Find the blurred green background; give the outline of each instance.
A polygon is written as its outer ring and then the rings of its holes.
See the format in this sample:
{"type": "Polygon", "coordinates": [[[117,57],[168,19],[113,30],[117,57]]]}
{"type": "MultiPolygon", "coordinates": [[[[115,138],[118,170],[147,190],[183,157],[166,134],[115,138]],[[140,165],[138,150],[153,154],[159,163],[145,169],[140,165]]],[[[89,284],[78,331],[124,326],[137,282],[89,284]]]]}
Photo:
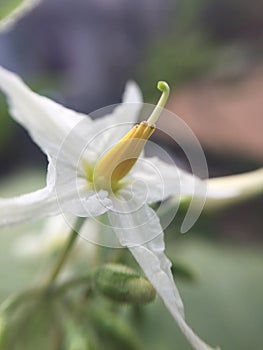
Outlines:
{"type": "MultiPolygon", "coordinates": [[[[10,33],[0,34],[0,64],[18,73],[34,89],[68,106],[87,113],[105,105],[119,102],[125,82],[129,79],[135,79],[142,89],[146,102],[154,103],[159,96],[155,88],[157,79],[167,80],[173,89],[168,108],[185,120],[197,135],[205,151],[211,176],[240,173],[262,166],[263,156],[262,119],[263,55],[263,4],[258,1],[231,0],[125,1],[116,0],[100,1],[47,0],[19,22],[10,33]]],[[[192,282],[179,278],[178,283],[186,308],[187,319],[200,336],[212,344],[219,344],[222,349],[239,350],[246,349],[261,350],[263,346],[263,296],[262,197],[216,213],[203,215],[196,226],[186,235],[177,234],[178,222],[174,222],[165,235],[169,256],[187,265],[197,278],[192,282]]],[[[4,97],[0,96],[0,196],[4,197],[28,192],[44,185],[46,159],[30,139],[26,132],[10,119],[4,97]]],[[[35,262],[18,256],[13,249],[18,238],[31,232],[36,232],[43,226],[42,222],[1,230],[0,241],[1,277],[0,295],[2,300],[11,293],[22,290],[27,286],[36,284],[49,267],[48,254],[36,258],[35,262]]],[[[190,349],[174,322],[158,298],[154,303],[142,308],[140,321],[129,319],[143,343],[145,349],[190,349]]],[[[178,146],[163,135],[156,135],[155,140],[163,145],[180,165],[187,168],[178,146]]],[[[162,120],[161,128],[166,126],[167,120],[162,120]]],[[[85,269],[85,258],[81,263],[81,269],[85,269]]],[[[124,306],[124,317],[129,306],[124,306]]]]}
{"type": "MultiPolygon", "coordinates": [[[[213,220],[203,217],[195,228],[189,233],[185,235],[178,234],[175,222],[166,233],[167,256],[177,261],[190,271],[194,279],[185,278],[175,272],[176,280],[185,304],[186,316],[189,323],[197,333],[210,344],[220,344],[221,349],[239,350],[252,348],[256,350],[261,350],[263,341],[262,329],[263,319],[262,307],[263,279],[263,263],[262,246],[253,244],[242,245],[237,241],[221,240],[219,233],[216,237],[217,229],[213,224],[213,220]],[[207,232],[203,231],[207,226],[207,232]]],[[[21,237],[38,235],[38,231],[43,230],[44,220],[39,223],[24,224],[20,227],[1,229],[0,250],[1,266],[0,275],[1,283],[0,296],[2,300],[13,294],[35,286],[42,280],[47,277],[50,266],[55,262],[57,256],[54,252],[45,250],[40,254],[23,254],[28,248],[18,243],[21,237]]],[[[134,309],[130,306],[126,305],[121,306],[117,314],[121,319],[123,323],[127,322],[132,328],[145,349],[191,349],[161,301],[157,298],[153,303],[134,309]]],[[[40,173],[33,170],[22,175],[10,178],[8,187],[4,183],[0,188],[3,194],[10,195],[37,188],[43,184],[44,178],[40,173]]],[[[67,276],[86,272],[91,266],[87,241],[81,241],[82,247],[77,249],[67,265],[75,267],[67,276]]],[[[35,334],[39,334],[39,349],[46,349],[47,333],[41,334],[37,327],[35,334]]],[[[91,312],[91,305],[89,299],[81,300],[81,309],[91,312]]],[[[124,349],[123,344],[116,341],[112,348],[109,344],[106,349],[124,349]]],[[[114,250],[106,247],[106,254],[114,254],[114,250]]],[[[18,349],[25,350],[22,337],[18,349]]],[[[28,315],[26,319],[28,326],[32,321],[28,315]]],[[[100,254],[105,252],[102,248],[96,247],[100,254]]],[[[36,246],[36,250],[45,243],[41,242],[36,246]]],[[[84,324],[87,334],[90,326],[84,324]]],[[[118,309],[116,305],[113,309],[116,313],[118,309]]],[[[40,329],[42,324],[35,323],[40,329]]]]}

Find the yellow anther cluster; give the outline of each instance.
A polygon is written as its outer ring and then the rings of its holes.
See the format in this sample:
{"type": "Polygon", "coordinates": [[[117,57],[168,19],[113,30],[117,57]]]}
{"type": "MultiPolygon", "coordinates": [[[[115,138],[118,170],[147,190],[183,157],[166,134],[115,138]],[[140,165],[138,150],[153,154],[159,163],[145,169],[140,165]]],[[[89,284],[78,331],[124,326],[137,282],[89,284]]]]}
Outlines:
{"type": "Polygon", "coordinates": [[[127,175],[136,162],[144,147],[146,142],[153,133],[156,126],[150,125],[145,121],[136,125],[115,145],[99,160],[95,167],[93,175],[94,177],[94,185],[97,187],[109,190],[113,190],[117,188],[120,180],[127,175]]]}

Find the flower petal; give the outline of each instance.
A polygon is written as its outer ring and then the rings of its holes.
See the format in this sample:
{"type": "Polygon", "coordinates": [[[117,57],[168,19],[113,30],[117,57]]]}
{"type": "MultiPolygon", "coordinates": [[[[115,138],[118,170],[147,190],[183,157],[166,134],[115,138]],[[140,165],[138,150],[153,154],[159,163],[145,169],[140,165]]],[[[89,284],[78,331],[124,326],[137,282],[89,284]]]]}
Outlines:
{"type": "Polygon", "coordinates": [[[179,168],[174,164],[169,164],[155,157],[150,158],[141,158],[137,161],[128,178],[133,181],[133,190],[137,192],[142,192],[142,187],[147,188],[147,202],[152,203],[164,200],[171,196],[201,196],[205,197],[206,191],[206,183],[195,176],[179,168]]]}
{"type": "MultiPolygon", "coordinates": [[[[145,205],[140,208],[136,214],[127,213],[128,205],[122,212],[118,214],[111,211],[108,212],[109,217],[115,231],[122,245],[127,246],[160,296],[189,342],[195,350],[211,350],[211,348],[198,337],[186,323],[184,319],[183,308],[183,304],[176,286],[170,269],[171,264],[164,252],[165,247],[163,233],[158,218],[152,209],[145,205]],[[140,234],[145,239],[148,235],[149,239],[143,244],[137,245],[140,234]],[[138,222],[139,216],[141,219],[141,223],[138,222]],[[155,236],[151,241],[150,239],[155,236]]],[[[131,206],[131,212],[135,208],[131,206]]]]}
{"type": "Polygon", "coordinates": [[[213,349],[200,339],[187,324],[181,311],[178,306],[178,292],[170,275],[170,262],[164,254],[163,245],[163,237],[158,236],[153,241],[146,245],[128,248],[131,252],[144,271],[146,275],[153,285],[162,299],[167,308],[177,323],[179,327],[193,348],[197,350],[209,350],[213,349]]]}
{"type": "Polygon", "coordinates": [[[19,196],[14,198],[0,199],[0,226],[7,226],[21,223],[27,221],[35,220],[46,216],[55,215],[59,213],[59,208],[55,194],[49,187],[44,188],[35,192],[19,196]]]}
{"type": "Polygon", "coordinates": [[[139,205],[136,200],[126,201],[123,198],[123,202],[118,204],[114,201],[114,211],[110,210],[108,214],[111,224],[119,239],[122,246],[127,246],[133,254],[147,276],[162,297],[170,289],[178,309],[183,316],[183,303],[174,282],[170,268],[171,264],[164,253],[163,231],[158,218],[154,211],[147,205],[139,205]],[[146,251],[145,259],[136,252],[141,252],[146,251]],[[155,276],[159,276],[157,280],[155,276]],[[149,258],[152,262],[148,261],[149,258]],[[163,283],[158,283],[162,281],[163,283]]]}
{"type": "Polygon", "coordinates": [[[124,92],[122,98],[122,103],[115,108],[112,114],[108,116],[110,124],[119,123],[135,123],[138,118],[138,113],[142,107],[141,105],[143,101],[142,93],[138,85],[133,81],[127,81],[124,92]]]}
{"type": "Polygon", "coordinates": [[[86,136],[87,144],[87,151],[85,154],[85,159],[93,159],[93,161],[97,160],[100,156],[114,145],[131,129],[138,119],[138,115],[142,105],[142,97],[140,89],[135,82],[130,81],[126,84],[125,91],[123,95],[122,103],[116,106],[111,113],[112,106],[109,106],[98,111],[98,115],[94,114],[94,117],[105,115],[101,118],[96,118],[92,124],[92,129],[89,130],[86,136]]]}
{"type": "Polygon", "coordinates": [[[101,215],[111,208],[111,200],[108,196],[108,191],[101,190],[96,192],[90,187],[84,173],[82,174],[79,163],[79,155],[70,163],[64,160],[63,154],[62,157],[58,158],[55,165],[53,177],[56,194],[62,212],[70,213],[76,216],[85,217],[92,217],[101,215]]]}
{"type": "Polygon", "coordinates": [[[122,98],[122,102],[125,103],[139,103],[143,102],[142,93],[138,85],[133,81],[128,81],[126,84],[124,92],[122,98]]]}
{"type": "Polygon", "coordinates": [[[28,130],[33,139],[42,149],[46,153],[48,152],[52,154],[60,146],[62,142],[72,129],[79,123],[84,120],[91,120],[87,116],[64,107],[57,103],[43,96],[37,94],[28,88],[20,78],[15,74],[1,67],[0,68],[0,89],[7,95],[10,107],[10,112],[15,120],[28,130]]]}
{"type": "Polygon", "coordinates": [[[81,217],[89,217],[98,216],[108,211],[111,206],[111,202],[106,191],[101,191],[97,193],[88,190],[80,181],[79,185],[74,187],[71,182],[56,185],[55,187],[49,186],[43,189],[27,194],[12,198],[0,198],[0,226],[7,226],[27,221],[33,221],[48,216],[57,215],[63,213],[81,217]]]}
{"type": "Polygon", "coordinates": [[[90,217],[101,215],[111,208],[111,202],[106,191],[100,191],[97,193],[88,189],[86,179],[77,175],[77,171],[70,164],[57,161],[55,166],[53,160],[49,156],[49,162],[46,187],[38,191],[13,198],[0,198],[0,226],[5,226],[15,224],[26,221],[32,221],[44,217],[64,213],[68,213],[75,216],[90,217]]]}
{"type": "Polygon", "coordinates": [[[258,169],[245,173],[220,177],[216,178],[212,178],[207,180],[207,196],[213,200],[227,199],[235,201],[235,198],[241,197],[248,198],[252,197],[255,195],[260,194],[263,190],[263,167],[258,169]]]}

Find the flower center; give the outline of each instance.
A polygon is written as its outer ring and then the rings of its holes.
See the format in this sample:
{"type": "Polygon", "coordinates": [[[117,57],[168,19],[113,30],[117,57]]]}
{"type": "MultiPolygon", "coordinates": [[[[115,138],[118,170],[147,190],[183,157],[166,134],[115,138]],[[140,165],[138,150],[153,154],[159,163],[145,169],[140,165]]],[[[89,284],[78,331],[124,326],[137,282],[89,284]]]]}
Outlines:
{"type": "Polygon", "coordinates": [[[162,91],[162,95],[157,105],[148,120],[136,125],[115,145],[104,155],[98,160],[93,172],[93,180],[94,186],[98,189],[104,189],[116,192],[121,186],[120,181],[129,173],[139,157],[147,141],[156,129],[155,124],[159,117],[168,98],[170,90],[168,84],[164,82],[158,82],[157,88],[162,91]]]}

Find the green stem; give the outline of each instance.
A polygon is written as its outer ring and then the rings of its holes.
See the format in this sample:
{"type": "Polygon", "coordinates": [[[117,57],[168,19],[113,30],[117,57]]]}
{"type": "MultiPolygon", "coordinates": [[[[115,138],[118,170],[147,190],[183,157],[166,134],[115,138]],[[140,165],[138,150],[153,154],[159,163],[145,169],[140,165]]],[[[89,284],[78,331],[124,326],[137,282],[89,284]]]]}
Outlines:
{"type": "Polygon", "coordinates": [[[76,222],[74,227],[71,232],[67,242],[62,253],[59,258],[48,280],[47,284],[48,288],[53,284],[61,270],[71,251],[78,236],[78,232],[85,220],[85,218],[83,218],[79,217],[76,222]]]}

